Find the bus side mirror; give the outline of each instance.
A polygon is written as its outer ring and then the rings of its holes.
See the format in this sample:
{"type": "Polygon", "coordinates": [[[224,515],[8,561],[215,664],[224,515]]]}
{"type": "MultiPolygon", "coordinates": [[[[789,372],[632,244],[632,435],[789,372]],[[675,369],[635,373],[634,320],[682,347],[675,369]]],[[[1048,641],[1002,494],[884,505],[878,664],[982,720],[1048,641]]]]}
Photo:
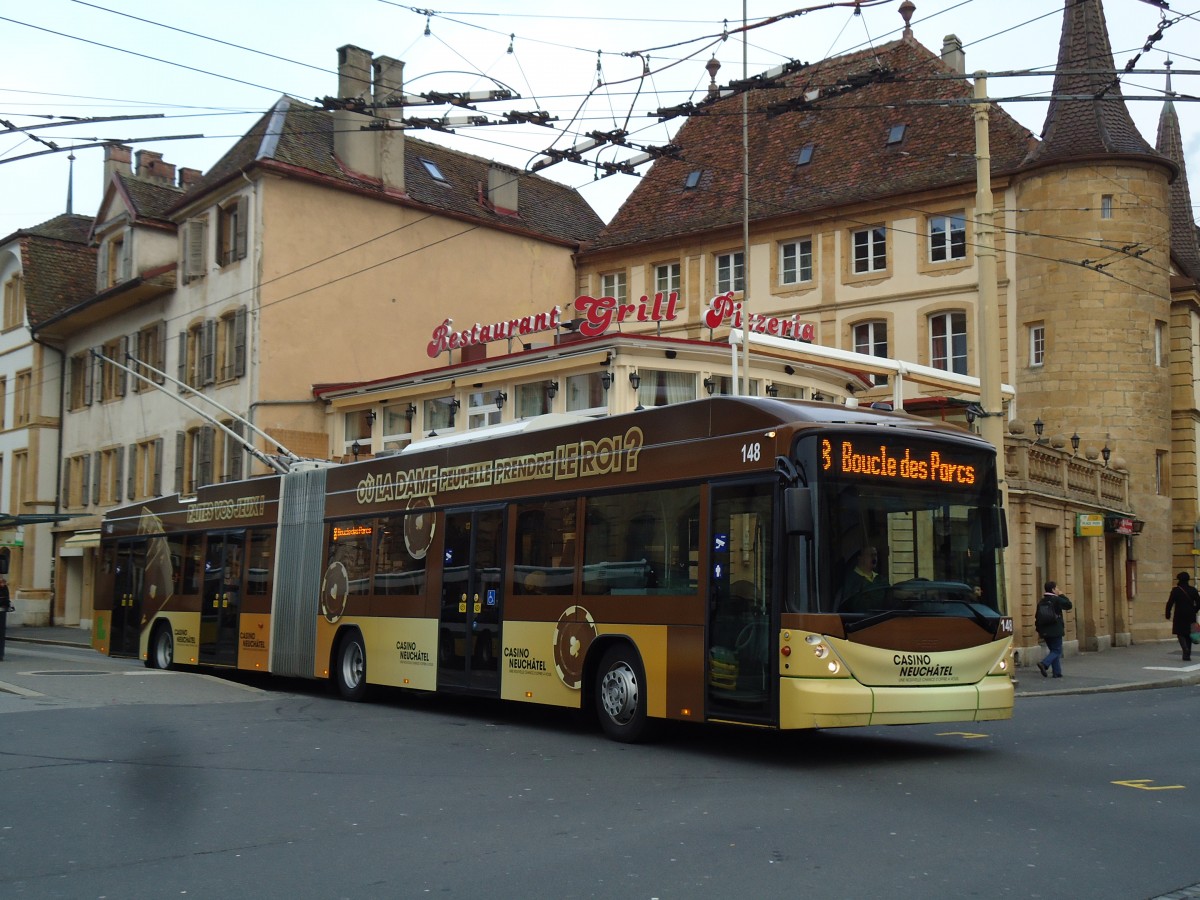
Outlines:
{"type": "Polygon", "coordinates": [[[783,498],[785,528],[788,535],[811,535],[814,530],[814,521],[811,489],[807,487],[793,487],[785,489],[783,498]]]}

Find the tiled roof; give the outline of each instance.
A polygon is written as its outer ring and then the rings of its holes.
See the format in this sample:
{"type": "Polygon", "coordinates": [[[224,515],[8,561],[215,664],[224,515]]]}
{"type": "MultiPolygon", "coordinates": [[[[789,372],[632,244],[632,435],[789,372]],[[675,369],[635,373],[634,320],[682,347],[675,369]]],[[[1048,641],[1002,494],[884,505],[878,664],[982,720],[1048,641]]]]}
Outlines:
{"type": "MultiPolygon", "coordinates": [[[[1200,281],[1200,249],[1197,245],[1197,230],[1192,215],[1192,204],[1188,183],[1180,125],[1172,100],[1168,98],[1160,114],[1156,144],[1157,150],[1178,165],[1180,171],[1169,187],[1170,238],[1171,254],[1187,276],[1200,281]]],[[[1172,96],[1168,82],[1168,97],[1172,96]]]]}
{"type": "Polygon", "coordinates": [[[81,226],[85,236],[93,221],[87,216],[61,216],[35,229],[30,229],[21,243],[22,263],[27,314],[30,325],[35,328],[43,322],[78,303],[80,298],[95,294],[97,257],[95,248],[89,246],[77,236],[81,226]]]}
{"type": "MultiPolygon", "coordinates": [[[[519,215],[497,213],[479,201],[481,184],[485,195],[490,161],[405,135],[405,194],[415,202],[506,228],[518,228],[553,239],[575,242],[593,239],[604,223],[575,190],[539,176],[519,173],[519,215]],[[420,161],[423,157],[438,165],[447,182],[438,182],[420,161]]],[[[384,193],[382,184],[346,173],[334,156],[332,114],[289,98],[283,98],[267,113],[187,192],[190,199],[261,159],[269,159],[299,170],[304,170],[360,190],[384,193]],[[282,122],[278,134],[268,131],[282,122]]]]}
{"type": "Polygon", "coordinates": [[[62,214],[33,227],[26,229],[21,229],[0,242],[5,244],[8,240],[24,236],[36,236],[59,240],[83,243],[87,242],[93,221],[93,217],[71,214],[62,214]]]}
{"type": "Polygon", "coordinates": [[[139,219],[166,219],[168,211],[179,201],[183,194],[181,188],[145,180],[129,174],[119,173],[118,177],[123,189],[133,204],[135,217],[139,219]]]}
{"type": "MultiPolygon", "coordinates": [[[[779,87],[751,91],[748,97],[751,219],[765,219],[796,212],[812,212],[950,185],[975,183],[973,114],[968,105],[907,105],[908,100],[969,99],[972,89],[965,79],[939,78],[949,71],[939,57],[911,39],[901,39],[870,50],[825,60],[786,77],[779,87]],[[822,92],[808,108],[771,116],[767,107],[799,101],[816,88],[822,92]],[[837,96],[835,87],[854,77],[878,73],[880,79],[837,96]],[[902,141],[888,145],[889,130],[900,123],[906,126],[902,141]],[[797,164],[801,149],[812,144],[811,162],[797,164]]],[[[673,142],[683,148],[680,158],[657,160],[593,246],[610,247],[734,225],[742,220],[742,98],[736,95],[708,106],[685,122],[673,142]],[[684,186],[690,173],[701,172],[694,188],[684,186]]],[[[1029,149],[1032,135],[1002,111],[992,106],[989,129],[993,172],[1015,171],[1029,149]]]]}
{"type": "Polygon", "coordinates": [[[1040,142],[1030,153],[1026,161],[1030,165],[1097,155],[1120,154],[1148,155],[1161,159],[1138,132],[1123,101],[1118,81],[1103,70],[1113,70],[1114,63],[1101,0],[1069,0],[1066,4],[1053,92],[1040,142]],[[1079,96],[1095,98],[1088,100],[1059,99],[1079,96]]]}

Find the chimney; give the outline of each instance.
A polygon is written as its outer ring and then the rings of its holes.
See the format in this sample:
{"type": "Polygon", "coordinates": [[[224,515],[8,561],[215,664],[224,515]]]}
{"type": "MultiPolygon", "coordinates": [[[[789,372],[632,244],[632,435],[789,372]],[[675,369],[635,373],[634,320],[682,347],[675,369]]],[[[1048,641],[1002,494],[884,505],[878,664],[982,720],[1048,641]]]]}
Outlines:
{"type": "Polygon", "coordinates": [[[136,153],[137,167],[136,175],[140,180],[153,182],[170,186],[174,186],[175,180],[175,165],[164,162],[161,153],[148,150],[141,150],[136,153]]]}
{"type": "Polygon", "coordinates": [[[488,175],[488,190],[487,197],[489,206],[498,214],[517,215],[518,211],[518,173],[514,170],[493,163],[489,166],[488,175]]]}
{"type": "Polygon", "coordinates": [[[179,180],[178,186],[186,191],[201,179],[203,174],[201,170],[185,167],[180,169],[178,174],[179,180]]]}
{"type": "Polygon", "coordinates": [[[941,57],[946,66],[955,73],[965,74],[965,55],[961,41],[955,34],[945,35],[941,52],[941,57]]]}
{"type": "MultiPolygon", "coordinates": [[[[383,128],[363,130],[365,126],[382,124],[387,118],[370,108],[376,96],[374,77],[376,67],[370,51],[351,45],[346,45],[338,49],[338,97],[343,100],[359,101],[363,112],[346,109],[334,110],[332,114],[334,129],[334,153],[341,165],[349,171],[383,183],[388,187],[401,191],[404,187],[403,168],[403,131],[383,128]]],[[[381,56],[379,70],[387,80],[399,83],[402,64],[381,56]]],[[[379,94],[386,96],[390,92],[386,87],[380,89],[379,94]]]]}
{"type": "Polygon", "coordinates": [[[119,144],[107,144],[105,148],[104,183],[106,188],[114,174],[119,172],[128,175],[132,175],[131,159],[132,150],[130,146],[119,144]]]}
{"type": "MultiPolygon", "coordinates": [[[[385,121],[395,120],[398,127],[405,110],[399,106],[387,106],[388,101],[400,101],[403,95],[403,62],[387,56],[378,56],[374,62],[373,96],[376,107],[376,115],[385,121]]],[[[401,127],[385,129],[375,133],[380,146],[380,175],[385,184],[403,192],[405,186],[405,132],[401,127]]]]}

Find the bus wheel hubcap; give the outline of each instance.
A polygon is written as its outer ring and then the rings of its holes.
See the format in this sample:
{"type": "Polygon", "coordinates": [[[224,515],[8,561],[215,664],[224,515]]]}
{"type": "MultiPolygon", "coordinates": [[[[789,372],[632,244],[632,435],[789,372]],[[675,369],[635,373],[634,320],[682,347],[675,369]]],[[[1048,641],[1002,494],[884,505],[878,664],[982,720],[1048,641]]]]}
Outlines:
{"type": "Polygon", "coordinates": [[[633,670],[625,663],[621,661],[604,675],[601,685],[601,698],[605,710],[612,720],[621,724],[627,723],[633,717],[638,705],[638,684],[633,670]]]}

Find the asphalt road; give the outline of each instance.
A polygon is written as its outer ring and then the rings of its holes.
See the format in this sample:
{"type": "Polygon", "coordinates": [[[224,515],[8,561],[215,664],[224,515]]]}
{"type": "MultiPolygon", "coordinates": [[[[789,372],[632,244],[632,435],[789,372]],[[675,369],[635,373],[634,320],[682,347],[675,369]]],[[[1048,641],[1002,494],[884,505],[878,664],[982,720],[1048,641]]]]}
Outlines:
{"type": "Polygon", "coordinates": [[[226,897],[691,897],[1025,897],[1150,898],[1200,883],[1197,735],[1200,724],[1200,687],[1022,699],[1012,722],[791,734],[686,726],[669,728],[653,746],[613,744],[564,713],[477,701],[389,694],[370,704],[346,704],[314,683],[147,672],[138,665],[77,650],[10,645],[0,681],[26,693],[0,693],[0,896],[89,898],[226,897]]]}

